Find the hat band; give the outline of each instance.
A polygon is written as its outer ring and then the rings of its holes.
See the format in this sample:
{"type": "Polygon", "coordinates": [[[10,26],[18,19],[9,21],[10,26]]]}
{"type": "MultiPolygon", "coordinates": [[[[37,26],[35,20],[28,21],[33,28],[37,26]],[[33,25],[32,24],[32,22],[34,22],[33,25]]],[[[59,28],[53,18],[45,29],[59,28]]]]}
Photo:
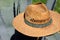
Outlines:
{"type": "Polygon", "coordinates": [[[35,24],[31,23],[27,20],[26,20],[24,16],[24,21],[27,25],[38,28],[42,28],[47,26],[51,24],[52,23],[52,19],[50,19],[50,21],[44,24],[35,24]]]}

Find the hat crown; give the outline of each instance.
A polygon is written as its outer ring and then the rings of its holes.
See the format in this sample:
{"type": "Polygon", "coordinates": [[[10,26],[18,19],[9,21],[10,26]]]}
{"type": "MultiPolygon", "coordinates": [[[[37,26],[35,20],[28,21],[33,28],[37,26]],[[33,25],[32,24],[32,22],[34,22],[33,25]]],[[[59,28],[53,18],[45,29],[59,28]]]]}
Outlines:
{"type": "Polygon", "coordinates": [[[26,9],[25,14],[26,21],[27,20],[32,23],[35,24],[43,24],[49,21],[50,17],[50,14],[46,6],[44,5],[46,4],[40,3],[36,4],[29,5],[26,9]]]}

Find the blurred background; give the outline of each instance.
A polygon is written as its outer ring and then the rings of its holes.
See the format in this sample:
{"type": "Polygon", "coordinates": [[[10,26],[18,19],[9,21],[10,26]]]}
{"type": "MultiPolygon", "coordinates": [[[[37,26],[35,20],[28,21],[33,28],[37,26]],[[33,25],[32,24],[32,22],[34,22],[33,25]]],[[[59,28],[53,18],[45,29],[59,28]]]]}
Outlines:
{"type": "MultiPolygon", "coordinates": [[[[34,4],[34,3],[42,2],[42,3],[46,4],[47,7],[48,7],[49,10],[51,10],[51,8],[53,6],[53,2],[55,4],[53,8],[54,11],[57,11],[58,13],[60,13],[60,0],[0,0],[0,40],[10,40],[11,37],[15,33],[15,30],[14,27],[13,27],[12,22],[15,16],[17,16],[19,13],[23,12],[28,4],[29,5],[29,4],[34,4]],[[14,14],[14,13],[16,13],[14,14]],[[55,1],[55,2],[54,1],[55,1]],[[52,5],[52,6],[51,5],[52,5]]],[[[50,36],[46,36],[47,40],[60,40],[60,33],[59,32],[50,36]]]]}

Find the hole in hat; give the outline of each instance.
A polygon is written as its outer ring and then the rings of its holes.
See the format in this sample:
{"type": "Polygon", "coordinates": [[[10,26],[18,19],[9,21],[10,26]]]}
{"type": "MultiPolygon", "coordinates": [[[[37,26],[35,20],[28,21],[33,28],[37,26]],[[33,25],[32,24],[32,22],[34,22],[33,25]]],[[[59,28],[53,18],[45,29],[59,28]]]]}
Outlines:
{"type": "Polygon", "coordinates": [[[43,3],[36,3],[36,5],[41,4],[43,3]]]}
{"type": "Polygon", "coordinates": [[[36,3],[39,4],[43,4],[41,3],[36,3]]]}

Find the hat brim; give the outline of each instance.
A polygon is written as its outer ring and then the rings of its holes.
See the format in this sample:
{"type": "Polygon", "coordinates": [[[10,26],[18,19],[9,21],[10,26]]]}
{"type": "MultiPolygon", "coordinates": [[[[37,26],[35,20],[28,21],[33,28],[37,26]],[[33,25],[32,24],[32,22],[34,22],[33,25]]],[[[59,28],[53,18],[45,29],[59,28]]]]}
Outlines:
{"type": "Polygon", "coordinates": [[[56,13],[58,12],[50,11],[51,19],[52,17],[52,22],[49,26],[42,28],[38,28],[32,27],[28,25],[24,22],[24,13],[20,13],[19,15],[14,18],[13,23],[14,28],[21,33],[28,36],[36,37],[40,37],[50,35],[55,33],[59,31],[60,29],[60,21],[59,17],[60,19],[60,14],[56,13]]]}

